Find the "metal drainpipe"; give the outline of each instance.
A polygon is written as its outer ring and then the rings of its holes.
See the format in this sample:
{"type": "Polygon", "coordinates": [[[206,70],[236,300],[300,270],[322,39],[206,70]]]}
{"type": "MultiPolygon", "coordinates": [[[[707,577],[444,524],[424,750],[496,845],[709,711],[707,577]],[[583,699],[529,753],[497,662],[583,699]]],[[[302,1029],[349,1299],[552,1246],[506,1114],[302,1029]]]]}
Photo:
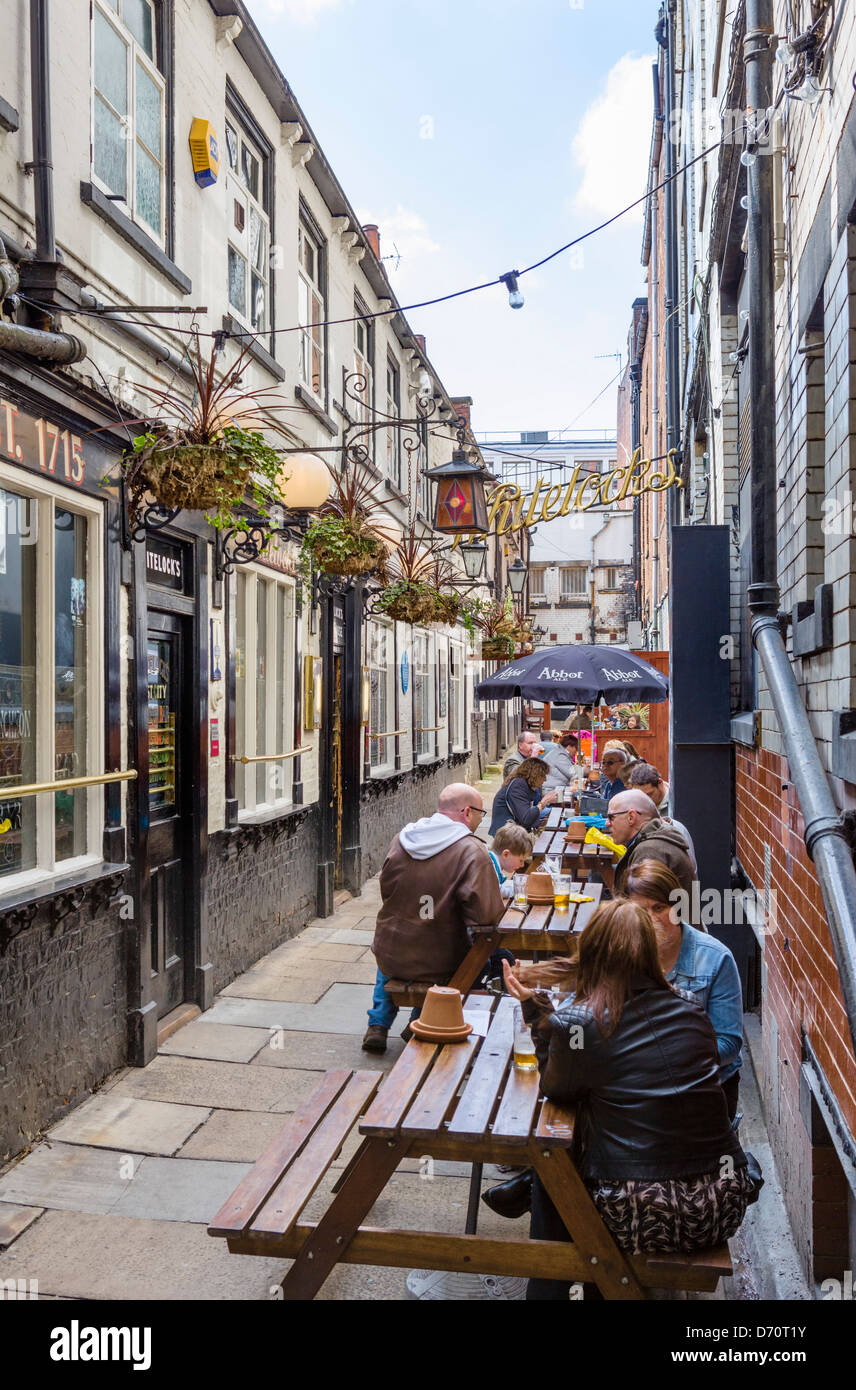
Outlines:
{"type": "MultiPolygon", "coordinates": [[[[674,114],[674,23],[676,0],[669,0],[661,7],[660,20],[655,35],[665,54],[665,125],[664,136],[666,182],[664,192],[666,294],[665,299],[666,365],[666,451],[680,448],[680,430],[678,314],[678,272],[677,249],[676,192],[675,180],[676,162],[675,143],[670,125],[674,114]]],[[[672,524],[677,522],[677,489],[673,489],[668,508],[672,524]]]]}
{"type": "Polygon", "coordinates": [[[56,257],[51,134],[49,0],[30,0],[30,46],[33,158],[31,163],[34,177],[36,245],[36,258],[40,261],[54,261],[56,257]]]}
{"type": "MultiPolygon", "coordinates": [[[[751,424],[751,581],[747,596],[752,615],[752,640],[762,664],[805,827],[804,839],[817,873],[853,1045],[856,1054],[856,871],[779,626],[776,542],[776,472],[773,217],[773,169],[769,143],[748,169],[748,237],[751,424]]],[[[747,110],[766,113],[771,103],[772,54],[769,45],[773,20],[771,0],[747,0],[745,47],[747,110]]]]}
{"type": "Polygon", "coordinates": [[[59,332],[48,332],[34,328],[24,327],[0,321],[0,350],[19,353],[42,360],[64,365],[81,361],[86,355],[86,349],[82,341],[70,334],[59,332]]]}

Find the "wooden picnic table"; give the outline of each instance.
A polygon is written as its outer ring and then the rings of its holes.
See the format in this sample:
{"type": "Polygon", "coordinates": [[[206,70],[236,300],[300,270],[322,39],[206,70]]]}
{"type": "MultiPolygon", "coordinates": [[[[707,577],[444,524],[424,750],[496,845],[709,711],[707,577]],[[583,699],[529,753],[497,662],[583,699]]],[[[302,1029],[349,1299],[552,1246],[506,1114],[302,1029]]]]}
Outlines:
{"type": "Polygon", "coordinates": [[[464,994],[468,993],[490,956],[499,948],[507,948],[517,957],[526,959],[543,952],[576,959],[578,952],[579,936],[600,903],[603,887],[600,883],[587,884],[573,881],[570,891],[591,897],[593,901],[577,904],[571,903],[567,910],[557,910],[553,904],[531,905],[524,909],[510,906],[497,926],[474,934],[473,945],[449,983],[464,994]]]}
{"type": "Polygon", "coordinates": [[[533,849],[533,867],[538,867],[545,858],[561,859],[563,872],[570,873],[574,878],[585,880],[596,870],[603,884],[609,892],[613,892],[615,860],[612,852],[600,845],[565,840],[565,831],[561,826],[561,818],[564,813],[555,807],[546,821],[545,827],[537,837],[533,849]],[[551,825],[550,820],[555,816],[555,823],[551,825]]]}
{"type": "Polygon", "coordinates": [[[230,1253],[288,1257],[295,1261],[281,1283],[283,1299],[312,1299],[338,1262],[594,1282],[608,1300],[642,1299],[649,1287],[713,1290],[720,1275],[732,1272],[727,1246],[695,1255],[634,1256],[621,1251],[604,1225],[570,1157],[575,1114],[539,1097],[539,1073],[517,1071],[512,1064],[512,999],[474,993],[465,1000],[465,1016],[475,1027],[465,1043],[438,1045],[411,1040],[385,1079],[375,1071],[330,1070],[247,1174],[207,1228],[210,1235],[226,1239],[230,1253]],[[567,1242],[479,1236],[469,1219],[466,1234],[370,1227],[362,1224],[404,1157],[426,1157],[474,1164],[501,1163],[535,1168],[572,1238],[567,1242]],[[299,1221],[302,1212],[356,1123],[363,1142],[333,1187],[331,1203],[318,1223],[299,1221]]]}

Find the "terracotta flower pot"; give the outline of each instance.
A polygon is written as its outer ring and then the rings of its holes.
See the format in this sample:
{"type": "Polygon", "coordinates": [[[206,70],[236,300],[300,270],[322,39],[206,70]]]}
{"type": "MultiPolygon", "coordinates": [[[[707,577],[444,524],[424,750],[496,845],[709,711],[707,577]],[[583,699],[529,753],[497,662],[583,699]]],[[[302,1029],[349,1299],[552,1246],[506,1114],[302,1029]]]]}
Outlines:
{"type": "Polygon", "coordinates": [[[527,899],[530,904],[552,904],[554,900],[553,880],[550,874],[543,872],[535,872],[528,875],[527,890],[527,899]]]}
{"type": "Polygon", "coordinates": [[[461,992],[453,988],[434,985],[427,991],[420,1016],[410,1026],[415,1036],[421,1040],[435,1042],[448,1042],[463,1041],[472,1032],[472,1025],[464,1022],[461,992]]]}

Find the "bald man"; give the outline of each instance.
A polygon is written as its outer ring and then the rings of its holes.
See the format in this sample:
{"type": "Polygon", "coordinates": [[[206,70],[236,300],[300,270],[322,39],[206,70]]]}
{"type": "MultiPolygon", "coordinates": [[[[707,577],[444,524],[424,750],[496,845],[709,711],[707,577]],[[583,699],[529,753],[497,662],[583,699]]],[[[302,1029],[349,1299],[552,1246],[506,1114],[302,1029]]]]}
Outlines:
{"type": "Polygon", "coordinates": [[[391,844],[380,875],[382,906],[378,915],[373,945],[378,971],[363,1049],[372,1052],[386,1051],[388,1030],[396,1018],[397,1007],[384,991],[388,978],[443,985],[452,977],[469,949],[468,930],[494,926],[505,911],[497,876],[485,844],[474,837],[485,813],[480,792],[465,783],[452,783],[441,791],[436,814],[406,825],[391,844]]]}
{"type": "Polygon", "coordinates": [[[677,829],[659,818],[656,805],[643,791],[631,789],[617,794],[611,800],[606,814],[607,832],[616,843],[623,844],[627,851],[619,861],[615,871],[614,893],[617,897],[623,893],[623,884],[631,865],[647,858],[659,860],[673,871],[686,893],[691,894],[694,874],[684,837],[677,829]]]}

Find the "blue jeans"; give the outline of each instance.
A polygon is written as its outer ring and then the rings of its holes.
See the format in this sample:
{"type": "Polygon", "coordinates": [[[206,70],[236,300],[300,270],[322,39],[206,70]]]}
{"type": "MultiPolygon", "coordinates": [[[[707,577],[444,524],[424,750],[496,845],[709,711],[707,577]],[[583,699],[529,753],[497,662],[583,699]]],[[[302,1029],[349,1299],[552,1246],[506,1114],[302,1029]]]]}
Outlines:
{"type": "MultiPolygon", "coordinates": [[[[385,991],[385,986],[389,978],[378,969],[372,999],[372,1006],[368,1011],[369,1024],[389,1029],[396,1020],[398,1007],[385,991]]],[[[473,986],[477,987],[495,976],[502,977],[502,959],[508,960],[511,965],[515,959],[512,953],[502,947],[492,954],[473,986]]],[[[419,1016],[421,1011],[419,1005],[411,1011],[410,1023],[419,1016]]]]}

